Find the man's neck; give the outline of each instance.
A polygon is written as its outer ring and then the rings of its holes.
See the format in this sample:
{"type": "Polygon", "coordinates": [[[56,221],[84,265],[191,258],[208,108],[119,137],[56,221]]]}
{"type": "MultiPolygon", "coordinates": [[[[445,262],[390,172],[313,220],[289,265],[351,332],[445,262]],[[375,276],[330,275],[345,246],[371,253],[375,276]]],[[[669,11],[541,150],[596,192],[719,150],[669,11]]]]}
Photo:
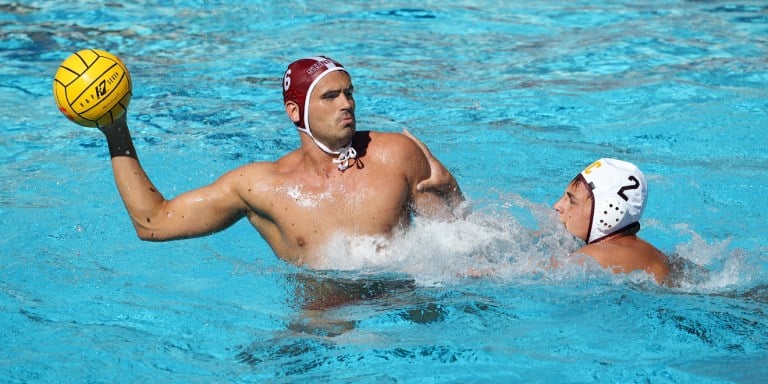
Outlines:
{"type": "Polygon", "coordinates": [[[349,142],[338,148],[322,144],[326,148],[322,148],[320,143],[314,140],[307,134],[301,133],[301,146],[300,150],[304,152],[312,162],[315,169],[319,166],[323,167],[328,163],[332,164],[338,171],[343,171],[351,167],[354,163],[357,156],[357,152],[353,145],[354,137],[349,140],[349,142]],[[330,152],[327,150],[333,148],[330,152]]]}

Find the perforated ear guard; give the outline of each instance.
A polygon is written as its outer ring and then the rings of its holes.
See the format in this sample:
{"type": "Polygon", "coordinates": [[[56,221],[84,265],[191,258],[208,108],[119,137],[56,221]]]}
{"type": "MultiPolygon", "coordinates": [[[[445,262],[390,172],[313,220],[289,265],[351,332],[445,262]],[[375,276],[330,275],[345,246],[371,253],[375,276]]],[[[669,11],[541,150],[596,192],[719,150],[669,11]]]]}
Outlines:
{"type": "Polygon", "coordinates": [[[605,233],[609,233],[615,226],[620,224],[627,215],[627,205],[622,199],[606,199],[600,202],[596,202],[595,207],[594,218],[596,227],[605,233]]]}

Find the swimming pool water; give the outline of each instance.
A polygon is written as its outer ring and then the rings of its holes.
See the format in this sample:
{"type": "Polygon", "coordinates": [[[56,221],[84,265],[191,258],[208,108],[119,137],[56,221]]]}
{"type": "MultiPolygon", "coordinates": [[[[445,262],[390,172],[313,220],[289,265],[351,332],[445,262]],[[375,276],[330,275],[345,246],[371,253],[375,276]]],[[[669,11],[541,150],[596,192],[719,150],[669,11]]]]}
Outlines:
{"type": "Polygon", "coordinates": [[[764,234],[768,221],[762,202],[767,193],[768,7],[761,1],[587,1],[322,2],[198,1],[111,3],[82,0],[76,2],[28,1],[0,4],[0,108],[5,114],[0,129],[0,381],[14,383],[97,382],[559,382],[761,383],[768,374],[768,251],[764,234]],[[379,256],[366,241],[338,250],[327,271],[309,271],[280,262],[245,221],[211,237],[166,243],[142,243],[135,236],[113,183],[107,149],[100,132],[71,125],[55,108],[51,94],[52,77],[59,63],[73,51],[94,47],[116,53],[127,63],[135,85],[128,117],[143,165],[166,197],[209,183],[227,170],[251,161],[272,161],[298,145],[297,133],[281,108],[280,81],[286,63],[305,55],[328,54],[349,68],[356,86],[358,128],[388,131],[412,130],[454,172],[473,208],[468,219],[448,224],[417,221],[412,231],[393,240],[392,252],[379,256]],[[650,196],[640,235],[668,253],[681,270],[676,287],[659,287],[642,274],[615,276],[591,265],[545,270],[540,266],[579,247],[557,223],[551,206],[574,175],[598,157],[618,157],[638,164],[649,179],[650,196]],[[329,310],[310,309],[322,290],[335,290],[360,300],[329,310]],[[486,272],[482,277],[466,277],[469,268],[486,272]]]}

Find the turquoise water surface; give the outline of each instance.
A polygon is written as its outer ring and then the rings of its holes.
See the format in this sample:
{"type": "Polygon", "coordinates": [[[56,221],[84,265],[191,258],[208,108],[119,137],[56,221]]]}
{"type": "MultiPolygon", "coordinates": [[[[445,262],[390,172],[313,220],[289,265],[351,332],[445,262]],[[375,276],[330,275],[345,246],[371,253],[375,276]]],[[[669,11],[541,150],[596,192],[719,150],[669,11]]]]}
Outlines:
{"type": "Polygon", "coordinates": [[[768,220],[764,200],[768,193],[768,4],[756,1],[494,1],[360,2],[246,1],[105,2],[81,0],[0,2],[0,166],[0,381],[12,383],[213,382],[367,382],[440,383],[543,382],[762,383],[768,375],[768,220]],[[114,185],[105,140],[97,130],[72,125],[56,110],[51,93],[53,75],[62,59],[83,48],[101,48],[121,57],[132,73],[134,89],[128,118],[143,165],[166,198],[209,183],[226,171],[251,161],[272,161],[298,146],[298,134],[282,108],[281,77],[286,65],[297,58],[325,53],[349,68],[356,87],[358,128],[394,132],[409,128],[453,171],[473,208],[467,219],[448,224],[416,220],[413,230],[392,240],[392,252],[381,256],[366,242],[338,248],[326,271],[305,270],[279,260],[246,221],[209,237],[164,243],[138,241],[114,185]],[[551,258],[562,258],[580,246],[559,224],[552,206],[573,176],[600,156],[634,161],[647,175],[650,193],[640,235],[667,253],[677,268],[674,287],[660,287],[644,274],[613,275],[593,265],[565,265],[554,271],[540,268],[551,258]],[[332,289],[361,300],[327,311],[306,307],[319,289],[332,289]],[[469,269],[485,271],[482,277],[466,277],[469,269]]]}

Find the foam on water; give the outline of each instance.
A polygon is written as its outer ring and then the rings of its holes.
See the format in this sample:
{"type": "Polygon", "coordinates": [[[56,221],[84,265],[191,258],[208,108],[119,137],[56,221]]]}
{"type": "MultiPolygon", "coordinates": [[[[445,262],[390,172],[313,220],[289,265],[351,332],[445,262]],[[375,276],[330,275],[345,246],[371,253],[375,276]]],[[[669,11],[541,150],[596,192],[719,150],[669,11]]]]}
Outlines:
{"type": "MultiPolygon", "coordinates": [[[[619,284],[653,282],[652,277],[642,272],[614,275],[597,264],[594,260],[573,255],[584,243],[569,234],[559,221],[551,207],[530,202],[519,196],[509,195],[500,205],[471,212],[467,217],[453,221],[436,221],[417,217],[409,231],[398,233],[391,237],[354,237],[339,235],[329,242],[317,267],[322,270],[355,271],[363,276],[399,272],[412,276],[420,286],[458,284],[467,278],[491,279],[508,283],[521,284],[545,281],[553,282],[597,278],[619,284]],[[533,227],[526,226],[514,211],[526,209],[536,222],[533,227]]],[[[741,249],[733,249],[729,240],[708,243],[697,233],[683,224],[676,224],[671,228],[690,237],[689,241],[678,244],[672,252],[667,251],[673,271],[669,289],[686,293],[719,293],[736,291],[755,286],[765,275],[761,267],[765,262],[741,249]]]]}

